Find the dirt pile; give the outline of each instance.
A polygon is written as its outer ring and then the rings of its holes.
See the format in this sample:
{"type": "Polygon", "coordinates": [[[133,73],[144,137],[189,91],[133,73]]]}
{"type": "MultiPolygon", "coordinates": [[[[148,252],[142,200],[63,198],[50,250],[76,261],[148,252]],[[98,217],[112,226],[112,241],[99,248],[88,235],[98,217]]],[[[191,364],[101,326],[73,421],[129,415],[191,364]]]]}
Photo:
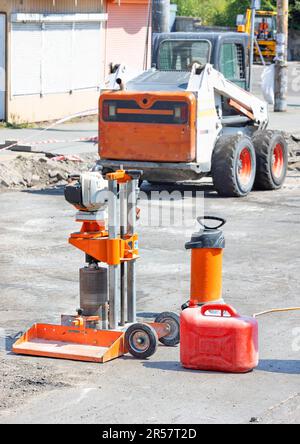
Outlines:
{"type": "MultiPolygon", "coordinates": [[[[11,154],[0,157],[0,190],[11,189],[17,189],[36,188],[38,189],[65,185],[69,175],[79,173],[90,170],[94,165],[98,157],[97,153],[92,153],[84,154],[80,156],[81,161],[71,160],[68,157],[61,160],[59,158],[48,158],[46,154],[28,153],[11,154]]],[[[284,133],[288,143],[290,156],[294,157],[298,155],[300,160],[300,134],[294,134],[284,133]]],[[[290,164],[290,170],[300,170],[300,162],[290,164]]]]}
{"type": "Polygon", "coordinates": [[[82,161],[66,160],[56,160],[47,158],[45,154],[21,154],[11,159],[2,161],[0,156],[0,189],[13,189],[36,188],[40,188],[66,184],[69,175],[79,173],[83,171],[87,171],[93,167],[97,158],[97,154],[86,154],[81,156],[82,161]]]}
{"type": "Polygon", "coordinates": [[[300,171],[300,161],[295,163],[290,164],[289,168],[291,172],[292,171],[300,171]]]}
{"type": "Polygon", "coordinates": [[[300,133],[295,134],[285,133],[284,134],[284,135],[287,141],[289,149],[289,152],[291,156],[296,156],[300,155],[300,133]]]}

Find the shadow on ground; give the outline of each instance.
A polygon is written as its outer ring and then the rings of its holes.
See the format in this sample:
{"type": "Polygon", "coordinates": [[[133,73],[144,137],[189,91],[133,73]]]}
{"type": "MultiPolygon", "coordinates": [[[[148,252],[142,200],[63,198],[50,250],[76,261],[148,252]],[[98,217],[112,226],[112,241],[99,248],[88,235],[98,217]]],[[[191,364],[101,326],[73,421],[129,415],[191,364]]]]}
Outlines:
{"type": "Polygon", "coordinates": [[[299,375],[300,373],[300,360],[261,360],[257,369],[257,370],[266,372],[282,374],[299,375]]]}
{"type": "MultiPolygon", "coordinates": [[[[207,197],[219,199],[224,199],[224,197],[220,197],[215,190],[212,185],[194,184],[176,184],[172,185],[168,184],[155,185],[151,185],[146,182],[145,185],[142,185],[141,190],[148,199],[151,198],[151,200],[161,200],[164,196],[158,196],[151,194],[154,192],[160,192],[166,191],[170,193],[176,192],[181,193],[176,196],[172,196],[172,199],[176,200],[180,200],[186,198],[185,193],[189,193],[189,197],[198,197],[197,193],[204,193],[204,196],[207,197]]],[[[22,192],[31,194],[42,195],[63,195],[64,193],[65,185],[54,187],[50,187],[43,189],[28,189],[22,190],[22,192]]],[[[141,195],[141,200],[145,200],[145,196],[141,195]]]]}
{"type": "Polygon", "coordinates": [[[64,194],[65,187],[66,186],[62,185],[61,186],[45,188],[46,189],[26,189],[21,191],[24,193],[26,193],[36,195],[41,195],[48,196],[46,195],[59,196],[63,196],[64,194]]]}
{"type": "MultiPolygon", "coordinates": [[[[281,374],[298,375],[300,374],[300,360],[261,360],[258,367],[255,371],[261,371],[265,372],[281,374]]],[[[201,371],[184,369],[179,362],[169,361],[165,361],[155,362],[147,361],[142,364],[145,368],[161,370],[170,371],[181,372],[204,373],[214,374],[217,372],[205,372],[201,371]]]]}
{"type": "Polygon", "coordinates": [[[0,351],[4,351],[5,352],[8,354],[12,354],[12,348],[14,344],[23,334],[23,332],[21,331],[15,334],[3,336],[1,339],[0,347],[0,351]]]}
{"type": "Polygon", "coordinates": [[[188,369],[182,367],[180,363],[181,362],[171,361],[162,361],[156,362],[146,361],[142,363],[145,368],[146,368],[158,370],[180,372],[186,373],[203,374],[217,374],[217,372],[209,371],[204,371],[188,369]]]}
{"type": "MultiPolygon", "coordinates": [[[[155,196],[150,194],[154,192],[159,192],[166,191],[170,193],[177,192],[181,193],[183,199],[185,193],[189,193],[193,198],[198,197],[196,193],[204,193],[205,197],[216,198],[220,198],[220,197],[214,188],[212,184],[208,183],[173,183],[175,184],[167,183],[161,183],[155,184],[144,181],[141,187],[141,191],[151,198],[155,200],[155,196]]],[[[175,196],[174,195],[174,200],[177,200],[175,196]]]]}

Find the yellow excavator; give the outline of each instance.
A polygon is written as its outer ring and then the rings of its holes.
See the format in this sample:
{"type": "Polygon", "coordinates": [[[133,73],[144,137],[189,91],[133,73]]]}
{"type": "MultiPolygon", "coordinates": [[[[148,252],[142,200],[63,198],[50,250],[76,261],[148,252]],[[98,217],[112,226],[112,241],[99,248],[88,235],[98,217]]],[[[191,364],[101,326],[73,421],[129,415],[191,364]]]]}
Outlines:
{"type": "MultiPolygon", "coordinates": [[[[256,10],[255,15],[255,34],[257,43],[254,47],[254,56],[257,61],[262,57],[266,60],[271,61],[275,58],[276,54],[276,45],[277,23],[277,12],[271,11],[256,10]]],[[[237,31],[251,35],[252,10],[247,8],[246,15],[237,15],[237,31]]]]}

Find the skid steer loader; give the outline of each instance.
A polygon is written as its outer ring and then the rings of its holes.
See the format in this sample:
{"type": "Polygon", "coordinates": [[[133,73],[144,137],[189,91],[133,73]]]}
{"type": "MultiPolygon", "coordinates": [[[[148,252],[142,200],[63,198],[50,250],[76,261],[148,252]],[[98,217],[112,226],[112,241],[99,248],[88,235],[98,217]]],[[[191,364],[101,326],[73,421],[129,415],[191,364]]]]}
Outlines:
{"type": "Polygon", "coordinates": [[[99,145],[100,163],[105,173],[121,168],[143,170],[143,179],[153,183],[170,183],[189,180],[195,180],[211,175],[216,189],[221,196],[239,197],[248,195],[254,187],[265,190],[273,190],[281,187],[286,177],[288,154],[286,142],[281,132],[268,131],[268,105],[247,91],[248,69],[248,36],[240,33],[172,33],[157,35],[154,47],[153,67],[132,79],[126,66],[120,65],[101,92],[99,106],[99,145]]]}

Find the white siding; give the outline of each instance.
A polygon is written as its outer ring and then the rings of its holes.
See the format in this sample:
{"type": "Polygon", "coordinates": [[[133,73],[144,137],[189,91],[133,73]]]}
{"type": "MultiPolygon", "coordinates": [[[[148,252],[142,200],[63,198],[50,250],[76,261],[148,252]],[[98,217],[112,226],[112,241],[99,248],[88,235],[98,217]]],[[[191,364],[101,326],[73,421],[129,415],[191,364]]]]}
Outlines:
{"type": "Polygon", "coordinates": [[[103,58],[101,54],[100,23],[78,24],[75,25],[74,36],[73,55],[72,68],[73,76],[72,74],[73,89],[93,88],[99,86],[101,81],[101,77],[103,58]]]}
{"type": "Polygon", "coordinates": [[[41,90],[41,69],[42,43],[41,24],[25,24],[13,23],[12,28],[12,48],[11,71],[12,95],[40,94],[41,90]]]}
{"type": "Polygon", "coordinates": [[[79,22],[71,22],[66,16],[66,22],[54,23],[12,23],[12,95],[45,94],[50,94],[70,92],[76,90],[98,88],[101,81],[102,64],[101,49],[101,21],[79,22]]]}
{"type": "Polygon", "coordinates": [[[72,76],[72,23],[58,24],[59,23],[52,24],[45,24],[42,33],[43,45],[42,64],[41,62],[42,70],[42,94],[57,93],[69,92],[72,88],[71,80],[72,76]]]}

